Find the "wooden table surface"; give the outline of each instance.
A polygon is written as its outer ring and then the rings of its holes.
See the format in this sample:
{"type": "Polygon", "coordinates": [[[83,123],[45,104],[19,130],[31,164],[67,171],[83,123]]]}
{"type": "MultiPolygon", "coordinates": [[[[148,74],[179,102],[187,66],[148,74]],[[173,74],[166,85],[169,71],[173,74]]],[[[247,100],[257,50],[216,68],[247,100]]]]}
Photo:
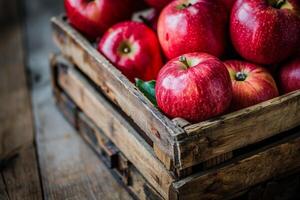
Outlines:
{"type": "Polygon", "coordinates": [[[12,0],[8,1],[0,0],[0,156],[21,146],[20,155],[0,171],[0,200],[9,199],[98,199],[131,199],[127,192],[117,183],[104,165],[64,119],[55,107],[51,92],[48,61],[49,53],[56,51],[52,43],[49,18],[63,12],[63,0],[34,0],[26,1],[12,0]]]}

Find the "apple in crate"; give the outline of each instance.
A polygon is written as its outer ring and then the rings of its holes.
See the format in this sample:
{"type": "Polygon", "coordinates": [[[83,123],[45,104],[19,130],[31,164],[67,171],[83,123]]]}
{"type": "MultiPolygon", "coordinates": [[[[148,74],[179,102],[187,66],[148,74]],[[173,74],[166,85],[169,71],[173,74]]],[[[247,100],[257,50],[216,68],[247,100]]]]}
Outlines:
{"type": "Polygon", "coordinates": [[[228,12],[221,1],[203,0],[177,0],[172,2],[164,8],[159,18],[158,25],[158,35],[163,50],[167,58],[171,59],[186,53],[195,52],[203,52],[211,54],[218,57],[224,53],[224,50],[227,43],[227,36],[228,12]]]}
{"type": "Polygon", "coordinates": [[[251,106],[278,96],[278,90],[275,82],[273,78],[269,72],[265,69],[255,64],[250,63],[243,61],[232,60],[224,62],[224,63],[228,70],[231,78],[233,90],[232,106],[232,110],[236,110],[251,106]]]}
{"type": "Polygon", "coordinates": [[[291,61],[286,64],[281,68],[279,77],[280,87],[283,93],[287,93],[295,90],[299,90],[300,88],[300,57],[298,57],[298,58],[291,61]]]}
{"type": "Polygon", "coordinates": [[[230,26],[231,38],[234,46],[238,53],[244,58],[255,63],[264,64],[275,64],[280,62],[295,54],[300,44],[300,16],[299,12],[300,8],[300,0],[238,0],[234,5],[231,13],[230,26]]]}
{"type": "Polygon", "coordinates": [[[161,10],[172,1],[174,0],[144,0],[148,3],[147,4],[154,8],[158,10],[161,10]]]}
{"type": "Polygon", "coordinates": [[[159,43],[156,35],[154,31],[150,28],[140,22],[126,21],[117,24],[110,28],[104,35],[98,45],[98,50],[114,65],[131,81],[133,82],[136,77],[145,81],[156,79],[158,73],[163,64],[160,49],[159,43]]]}
{"type": "Polygon", "coordinates": [[[217,58],[211,55],[204,53],[190,53],[175,58],[168,62],[161,70],[158,76],[155,89],[156,93],[156,98],[158,106],[168,117],[173,118],[180,117],[192,122],[199,122],[221,114],[226,111],[230,104],[232,96],[232,89],[231,82],[228,71],[222,62],[217,58]]]}
{"type": "Polygon", "coordinates": [[[134,10],[134,6],[129,6],[130,5],[134,5],[135,0],[64,0],[65,8],[67,16],[72,26],[73,26],[81,32],[90,39],[94,39],[103,34],[108,28],[116,23],[125,19],[130,19],[131,15],[134,10]]]}

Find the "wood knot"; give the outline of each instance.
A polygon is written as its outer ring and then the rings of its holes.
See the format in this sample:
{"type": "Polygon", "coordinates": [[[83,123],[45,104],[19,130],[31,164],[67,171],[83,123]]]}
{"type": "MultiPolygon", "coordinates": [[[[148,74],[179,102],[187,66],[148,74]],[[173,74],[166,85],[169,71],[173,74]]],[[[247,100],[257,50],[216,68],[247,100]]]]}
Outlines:
{"type": "Polygon", "coordinates": [[[156,128],[152,127],[151,126],[151,131],[157,138],[161,139],[161,138],[160,134],[156,128]]]}

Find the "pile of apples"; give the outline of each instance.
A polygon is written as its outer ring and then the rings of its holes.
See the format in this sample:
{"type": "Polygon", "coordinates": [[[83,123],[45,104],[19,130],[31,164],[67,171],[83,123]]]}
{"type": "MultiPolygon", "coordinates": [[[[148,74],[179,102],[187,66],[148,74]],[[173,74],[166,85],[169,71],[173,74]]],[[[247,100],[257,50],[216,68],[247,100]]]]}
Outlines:
{"type": "Polygon", "coordinates": [[[145,0],[147,5],[153,8],[148,14],[140,16],[141,22],[129,20],[134,12],[147,8],[142,0],[65,0],[66,13],[71,24],[90,40],[98,42],[98,50],[131,81],[135,81],[140,90],[170,118],[180,117],[192,122],[199,122],[218,115],[248,107],[292,91],[300,89],[300,0],[145,0]]]}

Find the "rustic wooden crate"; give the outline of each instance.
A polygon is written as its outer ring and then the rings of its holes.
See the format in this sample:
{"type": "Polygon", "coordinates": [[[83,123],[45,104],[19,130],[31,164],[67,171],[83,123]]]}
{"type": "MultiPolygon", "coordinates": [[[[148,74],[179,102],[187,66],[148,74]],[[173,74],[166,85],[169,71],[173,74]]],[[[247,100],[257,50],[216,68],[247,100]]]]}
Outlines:
{"type": "MultiPolygon", "coordinates": [[[[296,91],[245,109],[195,124],[191,124],[184,120],[180,119],[169,119],[150,103],[138,89],[107,60],[94,48],[95,44],[89,41],[69,25],[65,17],[56,17],[52,19],[53,35],[54,40],[60,49],[63,55],[77,65],[78,69],[94,83],[105,96],[123,111],[124,115],[128,116],[132,122],[137,125],[146,137],[153,145],[154,153],[167,169],[175,173],[175,177],[184,177],[193,173],[199,168],[208,168],[232,158],[232,156],[242,149],[268,139],[293,128],[300,125],[300,91],[296,91]]],[[[97,100],[94,97],[90,100],[97,105],[97,100]]],[[[88,105],[79,105],[82,107],[88,105]]]]}
{"type": "Polygon", "coordinates": [[[73,124],[90,143],[98,154],[103,155],[109,159],[105,159],[109,167],[116,168],[126,186],[131,186],[133,192],[140,191],[137,196],[142,199],[151,194],[154,198],[165,199],[220,199],[233,197],[246,192],[253,186],[289,172],[294,172],[300,170],[300,132],[299,128],[294,129],[277,135],[267,140],[247,147],[234,152],[231,159],[220,165],[212,166],[209,170],[206,166],[194,168],[191,175],[186,174],[185,177],[180,177],[173,171],[168,169],[155,152],[156,145],[151,140],[147,140],[139,127],[115,105],[106,97],[102,94],[102,90],[80,71],[61,57],[53,57],[52,65],[54,93],[60,108],[68,108],[63,110],[63,112],[71,123],[75,122],[78,124],[73,124]],[[136,170],[136,174],[132,172],[129,166],[136,170]],[[139,182],[138,184],[131,181],[134,179],[139,182]],[[119,155],[123,155],[121,161],[119,155]],[[141,178],[131,178],[136,176],[141,178]],[[147,191],[147,196],[143,191],[147,191]],[[114,145],[116,148],[109,147],[114,145]]]}

